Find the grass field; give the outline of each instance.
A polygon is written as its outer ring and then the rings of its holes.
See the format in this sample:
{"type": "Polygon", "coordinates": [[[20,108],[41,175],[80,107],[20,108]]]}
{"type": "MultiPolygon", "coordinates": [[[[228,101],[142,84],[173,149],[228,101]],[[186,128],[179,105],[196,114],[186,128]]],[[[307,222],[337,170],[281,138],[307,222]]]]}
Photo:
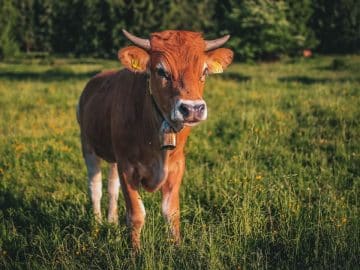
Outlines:
{"type": "MultiPolygon", "coordinates": [[[[167,227],[161,215],[160,194],[141,192],[147,212],[146,222],[142,236],[143,250],[138,256],[133,256],[125,225],[125,202],[120,198],[120,228],[113,227],[108,224],[98,225],[94,222],[87,194],[86,173],[80,150],[79,129],[75,119],[75,105],[87,79],[100,70],[120,67],[116,61],[63,59],[24,60],[0,65],[0,269],[282,269],[359,269],[360,258],[359,237],[360,137],[360,56],[332,57],[328,56],[261,64],[234,64],[225,74],[209,77],[206,88],[206,98],[209,108],[209,120],[193,130],[187,146],[187,168],[181,191],[182,225],[183,242],[178,248],[169,241],[167,227]]],[[[104,212],[107,199],[105,195],[103,200],[104,212]]]]}

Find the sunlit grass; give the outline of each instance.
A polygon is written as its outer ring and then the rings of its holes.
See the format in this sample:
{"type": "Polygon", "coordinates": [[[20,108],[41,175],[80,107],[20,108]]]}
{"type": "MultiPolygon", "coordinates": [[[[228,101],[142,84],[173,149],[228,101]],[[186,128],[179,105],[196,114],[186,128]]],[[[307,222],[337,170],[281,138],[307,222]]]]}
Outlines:
{"type": "MultiPolygon", "coordinates": [[[[360,56],[340,57],[347,64],[340,70],[332,70],[333,57],[318,57],[311,59],[290,59],[275,63],[233,64],[226,73],[208,78],[205,97],[209,107],[209,120],[194,129],[187,146],[187,168],[181,191],[182,223],[183,240],[180,247],[174,247],[168,237],[168,230],[161,215],[159,194],[141,192],[147,212],[146,224],[142,236],[143,250],[137,257],[133,256],[126,231],[124,201],[120,198],[120,228],[115,228],[107,224],[100,226],[93,221],[87,196],[86,170],[82,160],[75,111],[77,100],[87,80],[98,71],[111,68],[119,68],[118,62],[88,59],[57,59],[29,60],[0,64],[0,268],[13,269],[25,268],[44,269],[58,268],[73,269],[105,268],[114,269],[176,269],[331,268],[353,269],[358,267],[359,244],[360,124],[360,56]]],[[[105,194],[103,204],[105,209],[107,199],[105,194]]]]}

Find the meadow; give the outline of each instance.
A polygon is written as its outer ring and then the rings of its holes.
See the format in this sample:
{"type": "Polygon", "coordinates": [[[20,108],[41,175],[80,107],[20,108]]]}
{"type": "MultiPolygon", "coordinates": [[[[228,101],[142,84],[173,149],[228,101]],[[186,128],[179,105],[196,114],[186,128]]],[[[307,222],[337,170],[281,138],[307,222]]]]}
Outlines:
{"type": "MultiPolygon", "coordinates": [[[[0,269],[275,269],[358,269],[360,264],[359,188],[360,180],[360,56],[319,56],[309,59],[287,59],[272,63],[233,64],[224,74],[211,76],[207,80],[205,97],[209,108],[209,116],[206,122],[194,128],[187,145],[187,167],[181,190],[182,232],[183,240],[178,248],[169,240],[167,227],[161,214],[160,194],[141,192],[147,212],[146,222],[142,236],[142,251],[137,255],[133,255],[125,224],[125,205],[121,194],[119,201],[120,227],[96,223],[93,218],[87,193],[86,173],[80,149],[79,130],[75,115],[77,100],[87,80],[97,72],[106,69],[120,69],[118,61],[90,59],[72,59],[52,58],[15,60],[11,62],[0,62],[0,269]]],[[[107,201],[106,182],[104,178],[103,209],[105,215],[107,201]]]]}

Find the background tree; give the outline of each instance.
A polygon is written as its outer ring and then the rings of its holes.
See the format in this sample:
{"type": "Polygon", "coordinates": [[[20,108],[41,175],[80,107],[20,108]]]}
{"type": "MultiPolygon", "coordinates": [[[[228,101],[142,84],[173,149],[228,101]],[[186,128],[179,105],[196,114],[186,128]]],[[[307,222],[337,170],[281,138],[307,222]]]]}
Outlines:
{"type": "Polygon", "coordinates": [[[311,25],[315,32],[317,37],[320,42],[318,48],[320,52],[327,53],[351,53],[360,52],[360,1],[356,0],[319,0],[314,2],[314,14],[311,19],[311,25]]]}
{"type": "MultiPolygon", "coordinates": [[[[39,51],[52,52],[54,51],[57,52],[53,46],[52,39],[55,34],[58,35],[62,33],[55,33],[54,24],[54,16],[55,10],[54,5],[54,1],[50,0],[34,0],[34,21],[35,43],[35,50],[39,51]]],[[[26,14],[22,15],[26,17],[26,14]]]]}
{"type": "Polygon", "coordinates": [[[179,29],[197,31],[204,32],[208,32],[205,30],[211,29],[214,23],[212,17],[215,11],[214,8],[214,1],[208,0],[198,1],[184,0],[182,1],[170,1],[168,10],[165,14],[164,12],[163,29],[179,29]]]}
{"type": "Polygon", "coordinates": [[[34,19],[35,15],[34,6],[34,0],[17,0],[13,1],[16,8],[17,8],[18,14],[15,31],[16,39],[21,49],[22,50],[28,52],[32,51],[36,47],[35,34],[35,26],[34,19]]]}
{"type": "Polygon", "coordinates": [[[98,57],[109,57],[113,47],[112,33],[111,30],[113,22],[112,21],[113,17],[112,17],[110,4],[108,1],[96,0],[86,0],[88,1],[83,1],[85,4],[81,25],[79,27],[79,39],[73,51],[78,55],[82,55],[83,54],[87,55],[92,54],[98,57]]]}
{"type": "MultiPolygon", "coordinates": [[[[84,43],[94,34],[90,32],[83,33],[83,24],[86,23],[85,18],[88,11],[87,8],[87,1],[79,0],[71,0],[69,1],[57,1],[53,3],[52,8],[53,8],[52,15],[52,24],[53,33],[51,36],[51,45],[54,51],[60,53],[77,53],[79,46],[86,50],[86,46],[82,46],[81,42],[84,43]]],[[[83,53],[89,53],[89,50],[88,50],[83,53]]]]}
{"type": "Polygon", "coordinates": [[[286,17],[289,22],[290,26],[290,31],[292,38],[291,46],[289,46],[289,53],[295,54],[301,50],[305,49],[314,48],[318,45],[318,41],[313,30],[310,26],[310,20],[313,15],[314,11],[313,2],[312,0],[287,0],[286,3],[288,5],[286,13],[286,17]]]}
{"type": "Polygon", "coordinates": [[[16,55],[19,50],[18,44],[15,39],[15,30],[16,24],[18,17],[18,12],[11,0],[0,0],[0,59],[16,55]]]}
{"type": "Polygon", "coordinates": [[[288,7],[284,1],[252,0],[235,1],[235,0],[230,2],[231,8],[228,13],[228,20],[226,26],[232,36],[230,43],[233,47],[237,55],[241,59],[277,58],[279,54],[287,52],[293,42],[290,23],[287,19],[286,14],[288,7]]]}
{"type": "Polygon", "coordinates": [[[312,49],[326,53],[355,53],[360,51],[360,1],[356,0],[203,0],[196,1],[182,0],[77,0],[55,1],[51,0],[0,0],[0,57],[15,55],[19,49],[26,52],[34,51],[100,57],[115,57],[117,50],[128,43],[120,30],[124,28],[142,37],[148,37],[151,32],[169,29],[182,29],[204,32],[206,38],[214,38],[228,33],[232,35],[229,45],[234,49],[236,58],[241,60],[254,59],[273,59],[285,54],[293,55],[305,49],[312,49]]]}

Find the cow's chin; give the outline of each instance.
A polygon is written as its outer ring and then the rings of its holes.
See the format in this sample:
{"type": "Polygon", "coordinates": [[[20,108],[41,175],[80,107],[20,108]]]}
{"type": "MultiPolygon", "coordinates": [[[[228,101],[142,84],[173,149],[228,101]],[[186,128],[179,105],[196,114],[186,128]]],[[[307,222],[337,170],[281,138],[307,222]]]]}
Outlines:
{"type": "Polygon", "coordinates": [[[169,123],[172,128],[173,128],[175,132],[179,132],[185,127],[193,127],[199,124],[200,124],[201,120],[196,120],[198,121],[178,121],[174,122],[172,121],[169,123]]]}
{"type": "Polygon", "coordinates": [[[199,124],[201,121],[185,121],[182,123],[184,126],[193,127],[199,124]]]}
{"type": "Polygon", "coordinates": [[[196,126],[205,120],[206,119],[200,119],[194,118],[186,120],[187,119],[173,119],[169,118],[172,119],[169,121],[168,119],[168,121],[170,125],[174,130],[175,132],[179,132],[181,130],[185,127],[192,127],[196,126]]]}
{"type": "Polygon", "coordinates": [[[169,124],[173,129],[176,133],[181,131],[183,129],[184,125],[185,124],[181,121],[168,121],[169,124]]]}

